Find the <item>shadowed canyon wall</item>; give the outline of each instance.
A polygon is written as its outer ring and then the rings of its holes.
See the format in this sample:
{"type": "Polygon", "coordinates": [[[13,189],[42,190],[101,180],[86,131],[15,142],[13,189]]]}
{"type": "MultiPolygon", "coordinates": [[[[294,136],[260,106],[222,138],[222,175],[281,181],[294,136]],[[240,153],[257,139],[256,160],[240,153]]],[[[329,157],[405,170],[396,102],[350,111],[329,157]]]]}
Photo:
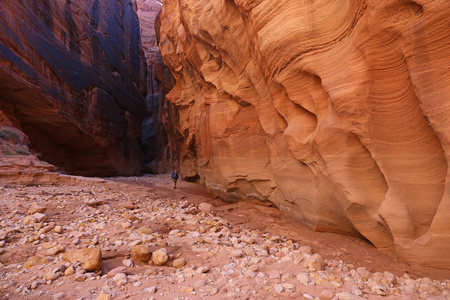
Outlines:
{"type": "Polygon", "coordinates": [[[132,1],[80,0],[51,1],[45,0],[25,0],[21,1],[1,1],[0,10],[0,108],[9,118],[15,126],[27,134],[32,148],[41,154],[42,159],[64,168],[68,173],[87,175],[141,175],[143,155],[140,149],[141,123],[145,112],[146,72],[145,59],[141,48],[139,22],[132,1]]]}
{"type": "Polygon", "coordinates": [[[172,116],[176,116],[176,111],[171,103],[165,99],[165,95],[171,90],[175,83],[173,78],[170,72],[164,64],[157,44],[157,38],[155,30],[155,21],[161,9],[162,1],[154,0],[135,0],[141,29],[141,37],[147,64],[147,93],[146,98],[147,112],[143,122],[142,133],[142,144],[145,156],[144,166],[143,170],[147,173],[164,173],[172,170],[172,163],[177,161],[177,143],[173,136],[172,116]]]}
{"type": "Polygon", "coordinates": [[[176,79],[176,84],[167,97],[177,107],[179,116],[178,132],[182,137],[180,169],[183,176],[189,179],[199,179],[211,191],[229,200],[241,199],[274,204],[289,217],[308,224],[315,229],[364,236],[377,247],[395,251],[397,258],[441,268],[450,268],[450,177],[448,165],[450,156],[450,1],[434,0],[409,1],[341,0],[298,1],[242,0],[165,0],[160,17],[160,47],[164,60],[176,79]]]}

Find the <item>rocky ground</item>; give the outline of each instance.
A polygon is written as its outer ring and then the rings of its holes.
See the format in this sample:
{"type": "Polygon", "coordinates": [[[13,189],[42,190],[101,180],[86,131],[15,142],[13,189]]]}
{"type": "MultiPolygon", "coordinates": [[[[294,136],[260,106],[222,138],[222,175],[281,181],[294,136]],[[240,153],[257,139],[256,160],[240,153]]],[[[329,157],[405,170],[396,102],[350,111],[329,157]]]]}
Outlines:
{"type": "Polygon", "coordinates": [[[178,189],[173,190],[167,175],[134,178],[94,179],[79,180],[76,185],[8,185],[0,188],[0,299],[259,299],[450,299],[450,272],[398,263],[360,239],[329,234],[314,233],[281,219],[276,209],[253,206],[245,203],[227,204],[209,196],[197,185],[181,182],[178,189]]]}

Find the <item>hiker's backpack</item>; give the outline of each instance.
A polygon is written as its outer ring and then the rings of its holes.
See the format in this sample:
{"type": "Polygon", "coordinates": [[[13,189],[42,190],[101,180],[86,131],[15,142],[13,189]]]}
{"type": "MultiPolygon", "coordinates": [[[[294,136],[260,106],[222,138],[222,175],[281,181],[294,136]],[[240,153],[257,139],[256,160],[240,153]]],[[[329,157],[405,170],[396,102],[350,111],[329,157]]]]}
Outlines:
{"type": "Polygon", "coordinates": [[[173,175],[173,179],[178,179],[179,176],[178,173],[174,172],[173,175]]]}

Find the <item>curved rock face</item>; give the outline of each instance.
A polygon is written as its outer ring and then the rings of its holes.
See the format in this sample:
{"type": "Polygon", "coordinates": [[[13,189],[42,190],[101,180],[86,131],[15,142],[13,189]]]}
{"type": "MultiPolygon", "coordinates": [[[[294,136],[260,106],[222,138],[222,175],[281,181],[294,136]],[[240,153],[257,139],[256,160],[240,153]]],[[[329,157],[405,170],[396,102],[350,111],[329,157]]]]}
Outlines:
{"type": "Polygon", "coordinates": [[[141,47],[139,24],[132,1],[77,0],[73,1],[24,0],[20,1],[4,1],[0,7],[0,109],[29,137],[32,148],[41,153],[43,159],[64,168],[69,173],[87,175],[135,175],[141,173],[143,155],[140,149],[141,123],[145,109],[144,97],[146,89],[146,65],[141,47]]]}
{"type": "Polygon", "coordinates": [[[450,154],[450,19],[450,2],[426,0],[417,1],[327,0],[316,1],[222,0],[209,1],[169,0],[164,2],[161,16],[160,47],[164,60],[176,78],[177,84],[167,97],[179,110],[179,132],[183,137],[181,173],[189,179],[199,178],[212,191],[228,199],[251,199],[273,203],[294,220],[301,220],[316,229],[364,236],[376,246],[395,251],[399,259],[442,268],[450,268],[450,175],[448,165],[450,154]]]}

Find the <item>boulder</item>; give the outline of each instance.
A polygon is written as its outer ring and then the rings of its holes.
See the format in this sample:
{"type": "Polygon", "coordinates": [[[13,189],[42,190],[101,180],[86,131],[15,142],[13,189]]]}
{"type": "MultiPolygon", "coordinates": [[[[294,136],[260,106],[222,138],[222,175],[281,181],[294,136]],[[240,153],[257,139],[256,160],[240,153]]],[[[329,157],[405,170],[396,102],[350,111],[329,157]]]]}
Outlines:
{"type": "Polygon", "coordinates": [[[151,256],[152,255],[150,250],[147,246],[141,245],[136,245],[138,246],[134,246],[131,251],[131,256],[134,261],[139,262],[145,262],[149,260],[151,256]]]}
{"type": "Polygon", "coordinates": [[[151,259],[154,265],[160,266],[166,264],[168,260],[168,256],[167,251],[165,248],[160,248],[162,249],[157,250],[152,253],[151,259]]]}
{"type": "Polygon", "coordinates": [[[101,271],[101,252],[99,248],[85,248],[83,249],[69,251],[64,254],[62,258],[63,260],[72,263],[80,262],[82,268],[86,271],[101,271]]]}

